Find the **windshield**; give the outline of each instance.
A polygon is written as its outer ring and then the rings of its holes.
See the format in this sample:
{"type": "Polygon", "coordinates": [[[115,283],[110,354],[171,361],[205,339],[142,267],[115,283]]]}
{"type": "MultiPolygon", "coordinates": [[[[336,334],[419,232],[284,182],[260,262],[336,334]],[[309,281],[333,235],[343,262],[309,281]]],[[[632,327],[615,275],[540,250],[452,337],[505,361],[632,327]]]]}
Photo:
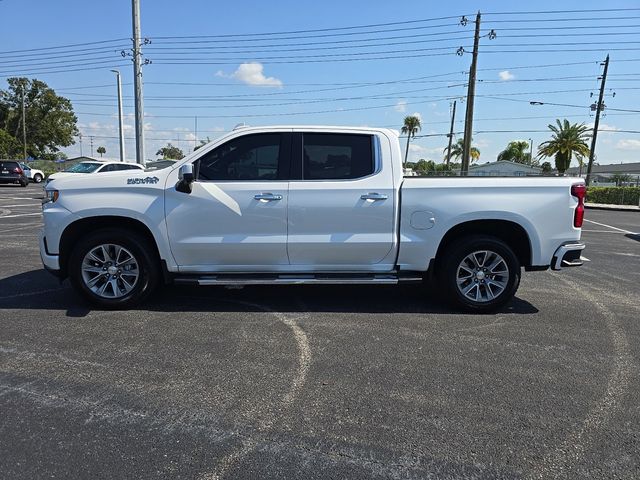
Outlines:
{"type": "Polygon", "coordinates": [[[81,162],[64,171],[74,173],[89,173],[93,172],[99,168],[101,164],[85,162],[81,162]]]}

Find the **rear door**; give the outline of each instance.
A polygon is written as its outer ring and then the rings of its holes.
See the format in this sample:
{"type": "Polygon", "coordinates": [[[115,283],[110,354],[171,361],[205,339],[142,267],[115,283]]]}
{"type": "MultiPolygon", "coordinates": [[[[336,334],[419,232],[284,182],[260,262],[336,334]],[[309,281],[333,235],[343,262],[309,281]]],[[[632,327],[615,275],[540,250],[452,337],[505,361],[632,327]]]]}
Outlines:
{"type": "Polygon", "coordinates": [[[182,271],[205,271],[209,272],[238,271],[246,272],[279,270],[289,265],[286,248],[287,228],[288,180],[290,166],[291,136],[290,132],[247,134],[234,138],[207,152],[195,162],[196,179],[190,194],[178,192],[172,184],[167,185],[165,200],[166,219],[171,249],[175,259],[182,271]]]}
{"type": "Polygon", "coordinates": [[[289,188],[288,243],[287,249],[291,265],[300,265],[302,270],[384,270],[393,268],[392,252],[394,241],[394,192],[391,166],[383,164],[380,151],[380,139],[375,135],[352,133],[328,133],[306,131],[295,134],[292,158],[294,168],[289,188]]]}

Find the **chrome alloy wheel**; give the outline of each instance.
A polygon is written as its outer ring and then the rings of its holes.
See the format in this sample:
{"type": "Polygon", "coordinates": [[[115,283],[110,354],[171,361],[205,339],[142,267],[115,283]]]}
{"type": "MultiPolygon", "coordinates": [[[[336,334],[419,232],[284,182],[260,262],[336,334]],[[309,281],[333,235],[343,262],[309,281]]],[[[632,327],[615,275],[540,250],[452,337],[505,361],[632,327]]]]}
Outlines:
{"type": "Polygon", "coordinates": [[[506,288],[509,278],[509,270],[506,262],[500,255],[495,252],[486,250],[480,250],[467,255],[460,263],[457,269],[456,280],[458,289],[463,296],[473,301],[483,303],[491,301],[498,297],[506,288]]]}
{"type": "Polygon", "coordinates": [[[120,298],[130,293],[134,288],[138,280],[140,272],[138,261],[130,251],[120,245],[112,244],[102,244],[91,249],[84,257],[81,268],[83,281],[86,287],[98,296],[105,298],[120,298]]]}

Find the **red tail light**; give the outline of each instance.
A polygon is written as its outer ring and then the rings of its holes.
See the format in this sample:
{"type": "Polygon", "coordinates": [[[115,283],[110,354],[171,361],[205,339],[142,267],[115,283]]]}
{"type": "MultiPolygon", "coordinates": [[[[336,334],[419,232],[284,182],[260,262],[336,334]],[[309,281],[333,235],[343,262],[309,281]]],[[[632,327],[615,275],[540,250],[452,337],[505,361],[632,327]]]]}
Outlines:
{"type": "Polygon", "coordinates": [[[19,166],[15,168],[14,167],[13,173],[16,173],[21,175],[23,174],[23,170],[19,166]]]}
{"type": "Polygon", "coordinates": [[[574,217],[574,227],[578,228],[582,227],[584,218],[584,211],[585,209],[584,202],[586,194],[586,186],[583,184],[579,184],[571,186],[571,195],[578,199],[578,204],[575,210],[574,217]]]}

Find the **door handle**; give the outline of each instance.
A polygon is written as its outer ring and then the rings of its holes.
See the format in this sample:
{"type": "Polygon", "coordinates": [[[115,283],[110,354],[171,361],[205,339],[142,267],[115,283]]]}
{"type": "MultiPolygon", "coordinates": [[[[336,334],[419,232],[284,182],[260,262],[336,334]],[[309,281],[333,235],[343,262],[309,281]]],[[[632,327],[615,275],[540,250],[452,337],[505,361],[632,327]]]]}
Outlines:
{"type": "Polygon", "coordinates": [[[385,200],[389,197],[387,195],[374,192],[369,192],[371,193],[361,195],[360,199],[365,200],[370,200],[374,201],[385,200]]]}
{"type": "Polygon", "coordinates": [[[254,199],[260,201],[264,202],[277,201],[282,200],[282,195],[270,193],[271,192],[266,192],[268,193],[262,193],[254,195],[254,199]]]}

